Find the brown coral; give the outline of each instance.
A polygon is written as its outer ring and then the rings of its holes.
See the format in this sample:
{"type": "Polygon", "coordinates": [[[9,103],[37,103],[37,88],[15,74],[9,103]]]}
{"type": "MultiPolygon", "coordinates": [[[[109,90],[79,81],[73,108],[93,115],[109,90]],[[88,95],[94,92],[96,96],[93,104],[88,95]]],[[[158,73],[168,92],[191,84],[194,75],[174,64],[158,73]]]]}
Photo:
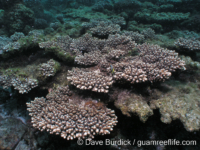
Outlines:
{"type": "Polygon", "coordinates": [[[70,46],[70,48],[71,50],[76,52],[77,51],[87,52],[99,50],[98,44],[98,40],[99,42],[100,40],[93,38],[92,35],[88,34],[85,34],[85,35],[77,39],[74,39],[70,46]]]}
{"type": "Polygon", "coordinates": [[[145,38],[143,34],[141,34],[138,32],[128,31],[124,31],[122,35],[125,36],[129,36],[133,39],[132,40],[137,42],[144,41],[145,38]]]}
{"type": "Polygon", "coordinates": [[[53,76],[55,75],[56,71],[58,71],[60,65],[59,64],[59,63],[52,59],[50,59],[47,63],[43,63],[40,65],[38,70],[39,70],[41,75],[46,77],[53,76]]]}
{"type": "Polygon", "coordinates": [[[106,41],[106,46],[104,47],[109,47],[115,49],[119,49],[127,52],[128,51],[129,51],[136,47],[137,44],[133,41],[132,40],[131,38],[123,35],[116,34],[114,35],[109,35],[108,39],[106,41]]]}
{"type": "Polygon", "coordinates": [[[95,35],[102,36],[106,36],[110,34],[115,34],[120,32],[120,28],[121,28],[119,25],[115,24],[109,24],[103,21],[99,22],[98,26],[95,27],[90,29],[91,33],[95,35]]]}
{"type": "Polygon", "coordinates": [[[69,74],[67,78],[71,83],[73,85],[80,89],[85,90],[91,90],[95,92],[109,93],[108,92],[109,88],[112,84],[113,83],[112,76],[106,76],[99,71],[101,70],[89,71],[83,71],[77,68],[72,69],[74,70],[68,72],[69,74]]]}
{"type": "Polygon", "coordinates": [[[86,53],[83,55],[79,55],[75,57],[75,62],[80,65],[87,65],[85,66],[90,65],[97,65],[101,59],[101,52],[99,51],[93,51],[86,53]]]}
{"type": "Polygon", "coordinates": [[[3,87],[3,88],[7,88],[11,86],[15,87],[13,88],[19,90],[19,93],[24,94],[24,93],[28,93],[31,89],[37,87],[38,85],[38,81],[35,79],[34,79],[27,77],[21,77],[13,75],[2,75],[0,78],[0,85],[4,86],[3,87]]]}
{"type": "Polygon", "coordinates": [[[185,62],[181,60],[178,56],[178,52],[177,54],[175,51],[162,48],[160,46],[156,45],[152,45],[145,43],[141,45],[138,45],[138,47],[140,54],[139,56],[142,61],[146,63],[152,64],[156,64],[156,67],[159,69],[164,69],[170,72],[174,72],[177,69],[181,69],[185,70],[185,62]]]}
{"type": "Polygon", "coordinates": [[[45,42],[43,42],[39,43],[39,47],[42,48],[48,49],[57,48],[61,50],[59,51],[63,51],[66,55],[67,52],[70,52],[70,45],[72,41],[72,39],[68,36],[56,36],[55,38],[49,41],[45,42]]]}
{"type": "Polygon", "coordinates": [[[35,98],[35,100],[30,103],[27,103],[28,109],[30,113],[32,122],[34,127],[42,131],[46,129],[46,130],[52,134],[54,133],[58,135],[60,134],[63,138],[68,140],[72,140],[76,138],[85,138],[89,139],[94,138],[94,135],[99,134],[103,135],[108,134],[112,131],[117,122],[117,117],[113,110],[106,108],[102,103],[93,101],[82,101],[78,103],[75,101],[68,99],[68,93],[69,95],[68,87],[65,87],[63,91],[60,87],[55,93],[51,93],[46,97],[50,100],[46,100],[45,98],[35,98]]]}
{"type": "Polygon", "coordinates": [[[195,39],[190,39],[182,38],[182,37],[178,39],[175,43],[175,45],[192,51],[194,50],[195,52],[195,50],[198,51],[200,50],[200,41],[195,39]]]}
{"type": "Polygon", "coordinates": [[[115,106],[121,110],[124,115],[131,116],[131,113],[136,113],[139,117],[142,122],[146,122],[149,116],[153,115],[153,111],[150,108],[146,101],[142,99],[142,96],[140,96],[131,92],[127,90],[120,89],[119,93],[118,91],[118,96],[116,101],[115,102],[115,106]]]}

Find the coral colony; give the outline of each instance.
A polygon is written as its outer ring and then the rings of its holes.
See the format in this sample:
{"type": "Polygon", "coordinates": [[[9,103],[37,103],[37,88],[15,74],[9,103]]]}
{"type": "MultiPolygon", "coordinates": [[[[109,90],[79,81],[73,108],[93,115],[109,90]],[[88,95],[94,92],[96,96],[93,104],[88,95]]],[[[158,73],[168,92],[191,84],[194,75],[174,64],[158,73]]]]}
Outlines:
{"type": "MultiPolygon", "coordinates": [[[[121,123],[118,116],[137,116],[144,125],[150,116],[154,116],[154,108],[159,110],[161,123],[169,124],[174,120],[179,120],[185,129],[190,132],[198,131],[200,127],[199,72],[200,65],[199,52],[200,48],[199,21],[199,5],[195,1],[179,0],[181,1],[167,0],[149,2],[141,0],[105,0],[93,1],[89,0],[65,1],[47,0],[43,1],[21,0],[0,1],[0,93],[0,125],[2,119],[13,118],[23,121],[23,126],[30,128],[38,129],[37,134],[45,134],[44,131],[61,137],[66,140],[82,139],[91,140],[107,134],[116,133],[115,140],[123,136],[117,124],[121,123]],[[194,12],[184,6],[188,4],[194,8],[194,12]],[[8,107],[12,103],[17,106],[8,107]],[[18,98],[23,99],[19,102],[18,98]]],[[[158,137],[157,130],[152,130],[147,133],[152,140],[158,137]]],[[[20,139],[26,139],[21,136],[16,144],[8,144],[10,149],[19,148],[20,139]],[[10,145],[18,145],[14,147],[10,145]]],[[[34,139],[35,130],[25,130],[32,133],[22,135],[34,139]]],[[[32,148],[25,144],[28,140],[21,145],[26,145],[29,149],[38,147],[32,143],[32,148]]],[[[0,138],[0,150],[7,146],[3,145],[0,138]]],[[[156,149],[165,149],[165,146],[161,146],[156,149]]],[[[122,148],[115,145],[116,150],[122,148]]],[[[5,133],[0,130],[0,135],[5,133]]]]}

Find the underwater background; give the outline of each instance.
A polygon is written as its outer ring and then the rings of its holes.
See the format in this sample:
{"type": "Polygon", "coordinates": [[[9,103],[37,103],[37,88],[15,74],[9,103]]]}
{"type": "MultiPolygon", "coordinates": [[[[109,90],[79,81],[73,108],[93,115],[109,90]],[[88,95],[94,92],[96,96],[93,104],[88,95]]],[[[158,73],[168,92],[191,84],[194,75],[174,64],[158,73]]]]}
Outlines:
{"type": "Polygon", "coordinates": [[[200,0],[153,0],[149,1],[141,0],[0,0],[0,150],[75,150],[84,149],[141,150],[200,150],[200,19],[200,0]]]}

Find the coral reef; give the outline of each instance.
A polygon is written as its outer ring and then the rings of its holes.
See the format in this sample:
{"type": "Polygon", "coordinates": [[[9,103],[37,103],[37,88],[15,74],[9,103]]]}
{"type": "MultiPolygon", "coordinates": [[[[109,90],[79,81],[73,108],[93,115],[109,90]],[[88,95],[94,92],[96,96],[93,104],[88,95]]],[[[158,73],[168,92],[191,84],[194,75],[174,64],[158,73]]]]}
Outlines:
{"type": "Polygon", "coordinates": [[[137,44],[133,41],[132,41],[131,37],[117,34],[113,35],[109,35],[107,41],[106,39],[106,43],[105,47],[108,48],[121,50],[127,52],[133,50],[136,46],[137,44]]]}
{"type": "Polygon", "coordinates": [[[98,17],[99,18],[91,19],[90,22],[86,22],[82,23],[82,27],[86,29],[94,28],[98,26],[102,26],[99,24],[113,25],[117,25],[122,26],[126,24],[125,19],[122,17],[118,17],[110,18],[109,20],[107,19],[102,18],[98,17]]]}
{"type": "Polygon", "coordinates": [[[71,50],[77,53],[78,52],[87,52],[100,50],[98,49],[102,46],[100,45],[104,45],[104,40],[100,40],[96,38],[93,38],[92,35],[88,34],[85,34],[85,35],[77,39],[74,39],[71,44],[70,47],[71,50]]]}
{"type": "Polygon", "coordinates": [[[23,52],[21,51],[25,50],[30,47],[36,46],[39,42],[43,41],[43,37],[44,33],[42,30],[33,30],[29,32],[27,36],[23,36],[25,35],[21,32],[17,32],[14,34],[10,36],[12,37],[8,40],[11,41],[5,44],[5,42],[0,49],[2,52],[2,56],[5,57],[9,57],[11,53],[20,52],[18,51],[23,52]]]}
{"type": "Polygon", "coordinates": [[[11,41],[17,41],[21,38],[24,38],[26,36],[21,32],[16,32],[12,35],[11,36],[10,38],[13,40],[11,41]]]}
{"type": "Polygon", "coordinates": [[[106,56],[107,60],[115,59],[116,60],[125,55],[126,53],[127,55],[127,52],[122,50],[111,50],[106,56]]]}
{"type": "Polygon", "coordinates": [[[155,31],[150,28],[147,29],[142,31],[141,34],[143,34],[146,39],[149,38],[153,38],[151,39],[155,38],[155,31]]]}
{"type": "MultiPolygon", "coordinates": [[[[195,142],[199,141],[200,117],[200,102],[199,98],[200,80],[200,60],[199,56],[200,38],[199,29],[200,17],[199,13],[200,3],[195,0],[155,0],[151,1],[137,0],[66,0],[47,0],[43,1],[37,0],[0,0],[0,126],[0,149],[94,149],[93,145],[87,148],[85,143],[81,146],[77,146],[76,139],[89,142],[93,139],[103,139],[99,135],[111,134],[104,137],[116,143],[108,147],[112,149],[135,149],[139,150],[148,149],[198,149],[197,143],[186,147],[181,145],[177,148],[173,145],[123,145],[118,143],[122,140],[139,140],[164,140],[173,138],[180,140],[191,139],[195,142]]],[[[104,142],[100,149],[108,149],[104,142]]]]}
{"type": "Polygon", "coordinates": [[[142,12],[138,12],[133,16],[138,20],[144,20],[149,22],[158,23],[162,23],[162,22],[164,23],[169,22],[180,21],[188,19],[190,15],[190,13],[175,13],[169,12],[153,13],[142,12]]]}
{"type": "Polygon", "coordinates": [[[6,10],[5,15],[4,17],[6,18],[5,20],[5,24],[7,27],[7,29],[11,35],[12,34],[15,32],[22,32],[24,31],[26,26],[29,26],[33,25],[34,21],[34,13],[31,9],[26,7],[25,5],[21,4],[17,4],[15,5],[14,5],[12,9],[10,9],[6,10]]]}

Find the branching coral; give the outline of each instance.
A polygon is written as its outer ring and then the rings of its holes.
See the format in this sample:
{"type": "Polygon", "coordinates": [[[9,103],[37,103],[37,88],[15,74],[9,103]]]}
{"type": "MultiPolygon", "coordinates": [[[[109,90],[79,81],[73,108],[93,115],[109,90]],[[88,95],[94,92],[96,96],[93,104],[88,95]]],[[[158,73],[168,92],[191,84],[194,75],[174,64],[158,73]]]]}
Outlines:
{"type": "Polygon", "coordinates": [[[108,39],[106,41],[106,46],[104,47],[108,47],[110,48],[122,50],[127,52],[131,50],[136,47],[137,44],[133,41],[132,40],[130,37],[122,35],[117,34],[115,35],[109,35],[108,39]]]}
{"type": "Polygon", "coordinates": [[[145,36],[144,37],[145,39],[149,38],[153,38],[151,39],[155,38],[155,31],[150,28],[147,29],[142,31],[141,34],[145,36]]]}
{"type": "Polygon", "coordinates": [[[98,49],[97,51],[93,51],[86,53],[83,55],[79,55],[75,57],[75,62],[78,64],[87,66],[90,65],[97,65],[101,59],[101,53],[98,49]]]}
{"type": "Polygon", "coordinates": [[[67,78],[71,83],[73,85],[80,89],[85,90],[91,90],[97,92],[108,93],[109,88],[112,84],[113,83],[112,76],[107,76],[101,73],[100,70],[92,71],[83,71],[77,68],[72,69],[74,70],[68,72],[68,74],[69,74],[67,78]]]}
{"type": "Polygon", "coordinates": [[[104,46],[104,40],[100,40],[92,37],[93,36],[89,34],[85,34],[85,35],[77,39],[74,39],[70,46],[70,49],[73,51],[78,52],[76,51],[86,52],[95,51],[99,50],[99,49],[103,43],[104,46]]]}
{"type": "MultiPolygon", "coordinates": [[[[174,51],[170,51],[166,49],[164,49],[156,45],[150,45],[145,43],[141,45],[137,45],[140,53],[138,58],[137,56],[131,58],[127,61],[125,61],[119,62],[113,65],[114,69],[115,69],[115,73],[112,77],[116,80],[121,80],[123,79],[132,83],[139,82],[151,81],[152,82],[157,80],[161,81],[167,79],[171,76],[171,72],[173,72],[177,69],[185,69],[185,62],[181,60],[178,58],[178,54],[174,51]]],[[[108,70],[112,69],[109,66],[108,70]]]]}
{"type": "Polygon", "coordinates": [[[61,87],[55,92],[46,97],[50,100],[46,100],[45,98],[35,98],[35,100],[30,103],[27,103],[28,109],[30,113],[32,122],[34,127],[42,131],[46,129],[46,130],[52,134],[54,133],[58,135],[60,134],[63,138],[68,140],[72,140],[76,138],[83,138],[90,139],[94,138],[94,135],[98,134],[102,135],[106,134],[110,134],[117,122],[117,118],[113,110],[106,108],[102,103],[93,101],[82,101],[78,103],[72,100],[68,99],[68,93],[69,95],[68,87],[61,87]]]}
{"type": "Polygon", "coordinates": [[[69,52],[70,50],[70,45],[72,41],[72,39],[68,36],[58,36],[56,37],[50,41],[44,42],[39,43],[40,48],[44,48],[48,50],[51,49],[59,49],[59,50],[64,52],[65,53],[69,52]]]}
{"type": "Polygon", "coordinates": [[[175,45],[189,50],[192,51],[199,51],[200,49],[200,41],[196,39],[189,39],[183,38],[179,38],[175,43],[175,45]]]}
{"type": "Polygon", "coordinates": [[[3,44],[2,48],[0,44],[0,50],[2,50],[2,53],[4,57],[10,56],[9,55],[9,54],[14,52],[21,51],[28,48],[29,47],[37,45],[39,42],[43,41],[43,36],[44,32],[39,30],[33,30],[29,32],[27,36],[24,36],[24,34],[20,32],[17,32],[11,36],[11,38],[12,40],[8,43],[4,45],[3,44]]]}
{"type": "Polygon", "coordinates": [[[118,50],[111,50],[106,56],[107,59],[109,60],[114,59],[118,59],[122,56],[123,56],[128,53],[126,51],[118,50]]]}
{"type": "Polygon", "coordinates": [[[28,78],[29,77],[20,78],[19,76],[11,75],[4,75],[0,77],[0,84],[4,87],[2,88],[7,88],[11,86],[12,86],[16,89],[20,91],[18,92],[23,94],[26,93],[27,93],[33,88],[37,87],[38,85],[38,81],[36,79],[28,78]]]}
{"type": "Polygon", "coordinates": [[[130,36],[133,41],[138,42],[144,41],[145,37],[144,35],[139,33],[140,32],[127,31],[125,31],[121,34],[125,36],[130,36]]]}
{"type": "Polygon", "coordinates": [[[39,66],[38,70],[40,71],[40,75],[43,76],[47,77],[52,76],[54,76],[56,72],[60,69],[60,64],[54,60],[52,59],[51,59],[46,63],[44,63],[39,66]]]}
{"type": "Polygon", "coordinates": [[[126,22],[124,18],[122,17],[115,17],[108,20],[108,19],[99,18],[95,19],[91,19],[90,22],[86,22],[82,23],[82,27],[86,29],[94,28],[98,26],[99,26],[99,24],[104,22],[104,24],[111,25],[111,24],[116,25],[117,25],[121,26],[126,24],[126,22]]]}
{"type": "Polygon", "coordinates": [[[99,24],[95,27],[90,29],[91,33],[98,36],[102,37],[103,36],[109,36],[107,35],[112,34],[119,33],[120,31],[120,26],[116,24],[106,24],[108,23],[101,21],[103,22],[99,22],[99,24]]]}
{"type": "Polygon", "coordinates": [[[138,45],[139,52],[140,52],[139,56],[142,61],[146,63],[152,64],[156,64],[156,67],[159,69],[165,69],[166,71],[173,72],[177,69],[181,69],[185,70],[185,62],[181,60],[178,56],[178,55],[179,54],[174,51],[162,48],[160,46],[156,45],[150,45],[145,43],[141,45],[138,45]]]}

